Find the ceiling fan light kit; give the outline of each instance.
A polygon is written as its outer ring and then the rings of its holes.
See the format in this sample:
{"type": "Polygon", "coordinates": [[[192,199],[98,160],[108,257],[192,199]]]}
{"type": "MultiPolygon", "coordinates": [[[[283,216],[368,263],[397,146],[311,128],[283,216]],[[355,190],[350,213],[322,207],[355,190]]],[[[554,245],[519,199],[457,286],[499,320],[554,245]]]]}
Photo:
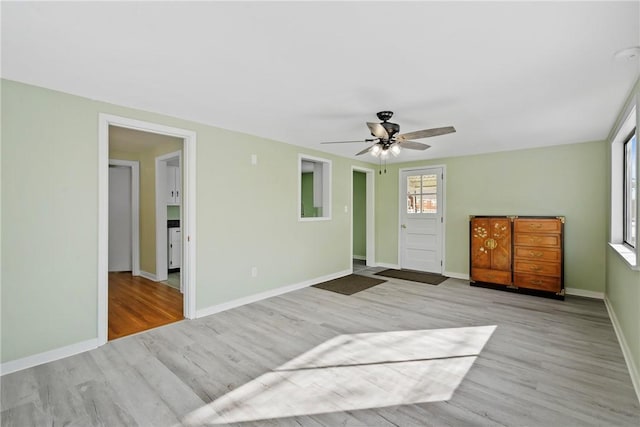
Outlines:
{"type": "Polygon", "coordinates": [[[382,121],[381,123],[369,122],[366,123],[374,139],[366,139],[359,141],[347,141],[323,142],[323,144],[340,143],[367,142],[373,142],[373,145],[357,153],[356,156],[369,152],[372,156],[385,160],[389,155],[389,151],[395,158],[401,153],[402,149],[425,150],[430,147],[429,145],[411,140],[437,136],[455,132],[457,132],[453,126],[428,129],[402,134],[400,134],[400,125],[388,121],[393,115],[393,111],[382,111],[377,113],[378,119],[382,121]]]}

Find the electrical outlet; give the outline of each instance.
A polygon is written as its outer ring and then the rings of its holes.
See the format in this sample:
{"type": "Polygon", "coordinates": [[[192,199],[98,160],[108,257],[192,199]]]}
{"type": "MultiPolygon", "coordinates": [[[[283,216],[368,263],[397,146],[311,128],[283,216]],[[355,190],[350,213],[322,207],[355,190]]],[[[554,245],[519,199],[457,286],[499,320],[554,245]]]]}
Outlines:
{"type": "Polygon", "coordinates": [[[252,267],[251,272],[251,276],[255,278],[258,274],[257,267],[252,267]]]}

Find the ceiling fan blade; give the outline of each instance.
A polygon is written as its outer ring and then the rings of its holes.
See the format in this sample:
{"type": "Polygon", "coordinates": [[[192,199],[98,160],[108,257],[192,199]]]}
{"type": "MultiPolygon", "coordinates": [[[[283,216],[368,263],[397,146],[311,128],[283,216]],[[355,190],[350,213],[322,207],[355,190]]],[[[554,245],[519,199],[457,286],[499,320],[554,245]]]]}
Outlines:
{"type": "Polygon", "coordinates": [[[370,151],[375,145],[375,144],[371,146],[357,153],[356,152],[356,156],[364,154],[370,151]]]}
{"type": "Polygon", "coordinates": [[[452,133],[457,132],[453,126],[448,127],[434,128],[411,132],[403,134],[397,136],[397,139],[401,141],[403,140],[418,139],[430,137],[452,133]]]}
{"type": "Polygon", "coordinates": [[[365,139],[363,140],[344,141],[335,141],[325,142],[321,142],[321,144],[327,144],[346,143],[352,143],[365,142],[365,143],[369,142],[373,142],[377,140],[378,139],[365,139]]]}
{"type": "Polygon", "coordinates": [[[389,136],[385,128],[379,123],[367,122],[367,126],[368,126],[372,134],[376,137],[384,140],[388,140],[389,136]]]}
{"type": "Polygon", "coordinates": [[[430,148],[430,145],[414,141],[403,140],[398,142],[399,146],[403,148],[403,149],[424,150],[430,148]]]}

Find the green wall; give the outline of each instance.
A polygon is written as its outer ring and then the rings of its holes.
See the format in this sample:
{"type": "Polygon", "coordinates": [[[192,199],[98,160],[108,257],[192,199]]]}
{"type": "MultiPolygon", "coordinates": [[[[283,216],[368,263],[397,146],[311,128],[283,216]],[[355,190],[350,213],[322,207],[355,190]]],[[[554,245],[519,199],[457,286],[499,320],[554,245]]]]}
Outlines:
{"type": "Polygon", "coordinates": [[[319,216],[318,208],[314,207],[314,190],[313,192],[314,186],[313,180],[314,174],[311,172],[306,172],[301,174],[301,197],[302,207],[300,208],[302,212],[302,217],[306,218],[315,217],[319,216]]]}
{"type": "Polygon", "coordinates": [[[353,205],[352,209],[353,219],[353,257],[366,258],[366,175],[364,172],[353,171],[353,205]]]}
{"type": "MultiPolygon", "coordinates": [[[[607,247],[606,270],[606,298],[609,308],[613,313],[618,322],[619,328],[618,332],[623,336],[628,346],[629,354],[633,364],[632,373],[635,377],[636,387],[640,387],[640,271],[633,270],[612,247],[607,247]]],[[[636,83],[625,105],[635,102],[636,108],[636,123],[640,126],[640,78],[636,83]]],[[[606,159],[608,189],[611,189],[611,151],[609,146],[608,155],[606,159]]],[[[636,127],[636,134],[640,140],[640,131],[636,127]]],[[[610,212],[609,213],[607,229],[611,223],[610,212]]],[[[621,112],[617,120],[620,121],[624,119],[621,112]]],[[[607,202],[610,207],[609,198],[607,202]]],[[[610,138],[614,137],[613,133],[610,138]]]]}
{"type": "Polygon", "coordinates": [[[196,191],[196,308],[202,309],[248,296],[350,269],[350,214],[343,209],[350,204],[351,167],[369,165],[283,143],[166,116],[127,108],[2,79],[2,90],[2,310],[1,317],[2,363],[97,338],[98,186],[98,113],[106,113],[191,130],[197,133],[196,191]],[[298,221],[298,157],[300,153],[326,158],[333,161],[332,219],[323,221],[298,221]],[[251,165],[251,154],[257,154],[259,164],[251,165]],[[258,268],[258,277],[251,278],[251,269],[258,268]]]}
{"type": "Polygon", "coordinates": [[[445,190],[446,203],[445,222],[445,272],[468,275],[468,215],[566,215],[565,238],[565,287],[603,293],[605,283],[606,207],[606,145],[603,141],[541,148],[441,159],[430,161],[387,165],[388,174],[377,175],[376,188],[376,222],[393,226],[376,228],[377,262],[396,264],[398,260],[398,168],[446,165],[445,190]]]}

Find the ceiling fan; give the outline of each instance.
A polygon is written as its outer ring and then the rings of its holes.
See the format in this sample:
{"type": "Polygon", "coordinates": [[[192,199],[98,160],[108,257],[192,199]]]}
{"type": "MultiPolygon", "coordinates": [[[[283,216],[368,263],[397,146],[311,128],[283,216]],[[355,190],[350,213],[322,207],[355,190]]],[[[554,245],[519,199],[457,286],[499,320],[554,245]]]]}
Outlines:
{"type": "Polygon", "coordinates": [[[398,156],[402,149],[425,150],[431,146],[412,140],[414,139],[421,139],[456,132],[455,128],[452,126],[428,129],[401,134],[399,134],[400,129],[400,125],[388,121],[393,115],[393,111],[382,111],[377,113],[377,117],[383,122],[381,123],[366,122],[373,138],[366,139],[358,141],[346,141],[322,142],[322,144],[365,142],[373,142],[373,145],[355,154],[360,155],[370,152],[374,157],[387,158],[390,151],[393,156],[398,156]]]}

